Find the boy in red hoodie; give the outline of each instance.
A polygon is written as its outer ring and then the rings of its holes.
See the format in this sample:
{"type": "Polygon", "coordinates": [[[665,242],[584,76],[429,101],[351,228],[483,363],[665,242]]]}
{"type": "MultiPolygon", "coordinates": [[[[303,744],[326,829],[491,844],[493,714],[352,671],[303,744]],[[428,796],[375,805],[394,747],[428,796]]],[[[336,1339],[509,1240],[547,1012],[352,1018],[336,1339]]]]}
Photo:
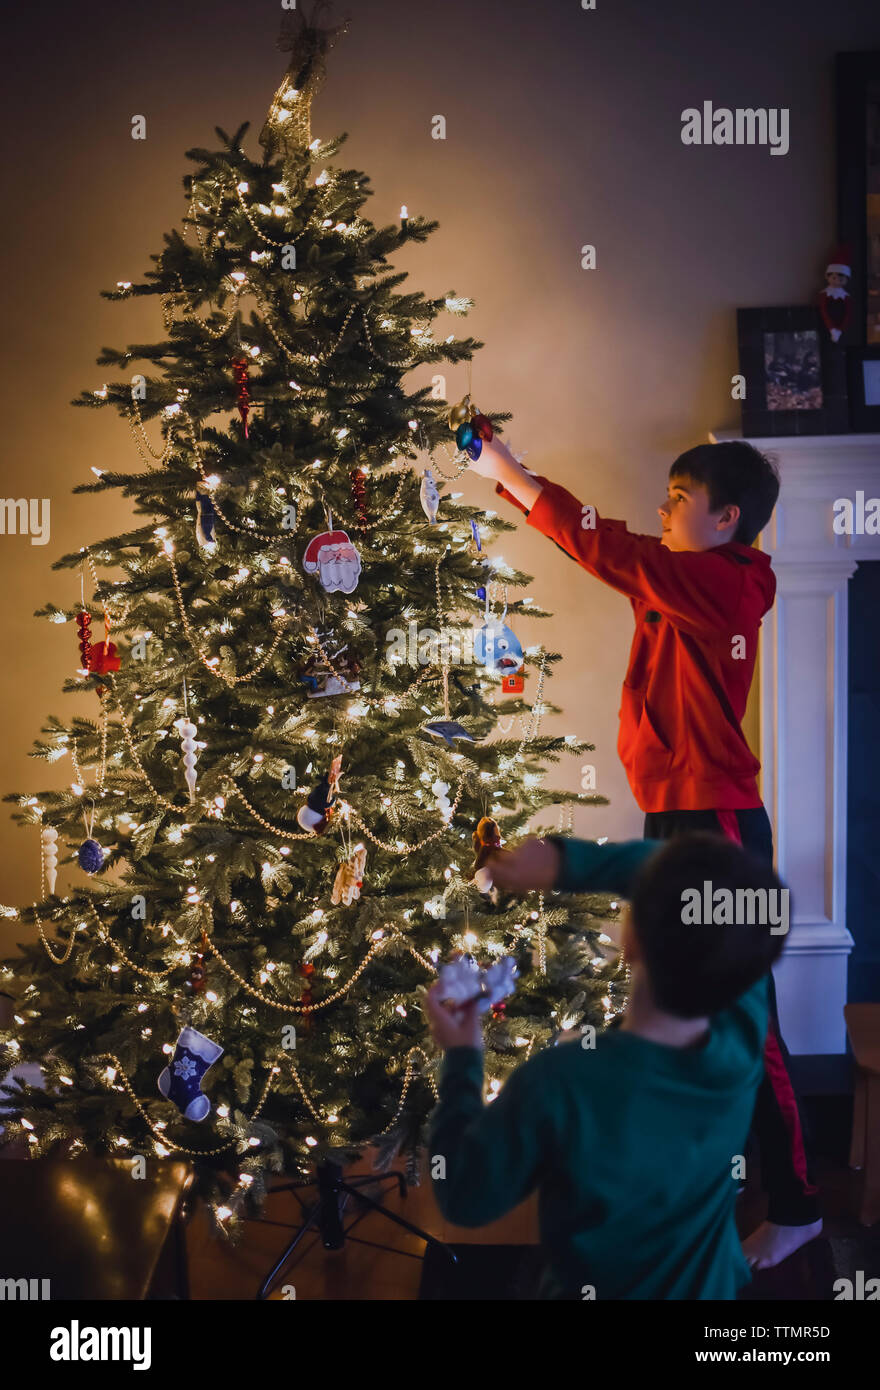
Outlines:
{"type": "MultiPolygon", "coordinates": [[[[670,469],[667,499],[659,506],[662,538],[630,533],[623,522],[604,518],[564,488],[526,470],[495,435],[470,469],[496,481],[496,491],[524,512],[529,522],[593,575],[631,599],[636,628],[623,687],[618,748],[635,800],[645,813],[644,837],[661,840],[692,829],[721,832],[773,865],[772,830],[756,784],[760,764],[749,749],[741,727],[756,658],[760,621],[775,599],[775,578],[768,558],[752,544],[769,519],[778,496],[779,477],[768,459],[744,440],[698,446],[679,456],[670,469]]],[[[770,1023],[765,1050],[765,1073],[753,1116],[768,1199],[768,1218],[744,1243],[745,1257],[753,1268],[771,1268],[821,1232],[822,1224],[778,1020],[772,973],[770,977],[770,1023]]]]}

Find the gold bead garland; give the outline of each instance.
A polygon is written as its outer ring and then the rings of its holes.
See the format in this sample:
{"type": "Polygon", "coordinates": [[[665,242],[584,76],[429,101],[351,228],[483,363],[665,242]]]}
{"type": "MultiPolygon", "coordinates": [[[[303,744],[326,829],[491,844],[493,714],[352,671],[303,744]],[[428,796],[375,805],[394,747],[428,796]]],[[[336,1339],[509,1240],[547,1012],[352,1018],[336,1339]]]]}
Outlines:
{"type": "MultiPolygon", "coordinates": [[[[377,1133],[386,1134],[397,1121],[403,1109],[409,1088],[414,1076],[413,1059],[414,1054],[419,1054],[428,1066],[429,1061],[425,1053],[420,1047],[413,1046],[406,1055],[406,1066],[401,1097],[394,1115],[389,1123],[377,1133]]],[[[433,1076],[428,1073],[428,1079],[435,1098],[439,1102],[439,1092],[433,1076]]]]}
{"type": "Polygon", "coordinates": [[[161,452],[157,453],[153,450],[146,432],[137,399],[132,395],[131,404],[131,410],[127,415],[136,440],[139,432],[151,458],[156,460],[161,464],[165,464],[171,456],[174,450],[174,440],[170,433],[161,452]]]}
{"type": "Polygon", "coordinates": [[[152,782],[143,766],[133,742],[129,725],[121,704],[116,696],[114,690],[114,703],[119,714],[124,738],[137,770],[143,780],[150,789],[156,801],[166,809],[181,814],[190,809],[178,806],[159,792],[152,782]]]}
{"type": "MultiPolygon", "coordinates": [[[[358,813],[352,807],[350,811],[351,818],[373,844],[390,854],[403,855],[412,854],[438,839],[449,830],[448,821],[451,817],[447,818],[438,830],[430,834],[415,844],[405,844],[402,848],[382,840],[371,831],[358,813]]],[[[451,806],[451,815],[455,814],[459,804],[467,774],[462,774],[459,779],[455,798],[451,806]]]]}
{"type": "Polygon", "coordinates": [[[71,954],[79,924],[71,931],[63,956],[57,958],[53,953],[51,944],[45,934],[42,922],[35,903],[33,909],[39,935],[46,952],[53,964],[60,966],[67,963],[71,954]]]}
{"type": "MultiPolygon", "coordinates": [[[[155,1126],[138,1100],[122,1065],[118,1058],[112,1053],[97,1054],[92,1060],[97,1063],[108,1061],[112,1063],[121,1077],[121,1084],[152,1134],[165,1148],[193,1157],[214,1156],[225,1152],[241,1143],[241,1140],[236,1138],[223,1145],[211,1149],[193,1150],[174,1142],[155,1126]]],[[[272,1076],[280,1069],[273,1063],[256,1108],[249,1118],[250,1123],[257,1119],[268,1096],[271,1085],[272,1076]]],[[[112,1084],[108,1079],[101,1078],[112,1084]]]]}
{"type": "Polygon", "coordinates": [[[233,783],[227,789],[227,795],[239,799],[245,806],[255,820],[266,829],[288,840],[312,840],[316,838],[313,831],[295,831],[275,825],[267,820],[253,807],[237,784],[233,783]]]}
{"type": "Polygon", "coordinates": [[[84,557],[90,571],[105,622],[108,628],[118,628],[125,622],[128,612],[128,605],[124,597],[119,601],[124,605],[118,616],[111,614],[101,591],[102,585],[91,553],[87,548],[83,548],[84,557]]]}
{"type": "Polygon", "coordinates": [[[544,905],[544,894],[541,890],[538,895],[539,908],[538,913],[538,945],[539,967],[540,973],[546,975],[546,923],[544,905]]]}
{"type": "Polygon", "coordinates": [[[242,192],[238,185],[238,178],[233,172],[232,179],[232,185],[242,210],[256,235],[264,244],[280,248],[291,244],[288,240],[280,241],[267,236],[258,226],[244,200],[242,192]]]}
{"type": "Polygon", "coordinates": [[[163,970],[155,971],[146,969],[135,964],[109,934],[100,919],[93,903],[89,902],[86,907],[91,913],[97,926],[99,938],[103,943],[109,945],[121,960],[135,973],[143,978],[157,980],[166,978],[182,967],[175,963],[163,970]]]}
{"type": "Polygon", "coordinates": [[[320,1012],[336,1002],[350,991],[360,978],[373,958],[395,940],[403,945],[416,960],[431,972],[436,973],[436,968],[412,946],[392,923],[385,923],[384,928],[389,930],[390,934],[373,941],[362,961],[348,981],[334,992],[315,1004],[301,1005],[274,1000],[247,982],[224,957],[217,947],[210,933],[205,933],[213,955],[246,993],[266,1006],[287,1014],[301,1014],[305,1016],[320,1012]]]}
{"type": "Polygon", "coordinates": [[[279,623],[279,629],[273,642],[264,657],[248,671],[233,677],[228,676],[223,670],[211,665],[210,660],[199,642],[185,609],[184,601],[176,564],[171,550],[165,550],[170,565],[181,619],[188,640],[207,671],[230,688],[250,680],[266,666],[273,656],[284,636],[287,628],[293,620],[290,614],[274,620],[279,623]]]}
{"type": "Polygon", "coordinates": [[[239,311],[238,299],[243,291],[243,286],[234,281],[231,291],[234,301],[226,322],[215,328],[211,327],[206,320],[199,318],[186,302],[187,292],[178,273],[174,273],[180,289],[159,295],[166,331],[170,331],[174,321],[174,310],[173,301],[176,296],[183,301],[180,316],[182,320],[198,326],[214,340],[218,341],[227,335],[234,322],[239,311]]]}

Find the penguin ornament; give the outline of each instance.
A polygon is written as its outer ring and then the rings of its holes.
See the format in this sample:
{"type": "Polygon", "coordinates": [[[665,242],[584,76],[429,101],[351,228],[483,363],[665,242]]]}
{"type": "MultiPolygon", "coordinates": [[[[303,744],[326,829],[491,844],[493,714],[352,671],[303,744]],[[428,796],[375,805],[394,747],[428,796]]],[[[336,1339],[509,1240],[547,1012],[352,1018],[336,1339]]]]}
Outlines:
{"type": "Polygon", "coordinates": [[[323,834],[333,816],[339,793],[339,779],[341,771],[342,754],[334,758],[329,771],[310,793],[305,803],[297,812],[297,822],[303,829],[311,831],[315,834],[323,834]]]}

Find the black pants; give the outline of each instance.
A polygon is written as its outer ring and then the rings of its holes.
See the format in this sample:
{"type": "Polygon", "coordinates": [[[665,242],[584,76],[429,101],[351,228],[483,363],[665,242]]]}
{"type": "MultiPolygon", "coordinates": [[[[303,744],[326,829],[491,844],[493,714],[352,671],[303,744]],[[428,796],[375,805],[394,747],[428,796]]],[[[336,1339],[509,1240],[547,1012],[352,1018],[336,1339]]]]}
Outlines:
{"type": "MultiPolygon", "coordinates": [[[[770,1019],[765,1051],[765,1072],[756,1100],[752,1128],[759,1147],[763,1184],[768,1196],[768,1220],[781,1225],[807,1225],[819,1218],[818,1189],[814,1183],[797,1099],[789,1075],[789,1054],[780,1034],[774,978],[771,971],[769,978],[770,1019]]],[[[712,810],[657,812],[645,815],[644,838],[663,840],[690,830],[709,830],[735,837],[729,820],[735,818],[741,845],[773,867],[772,831],[765,807],[718,814],[712,810]]]]}

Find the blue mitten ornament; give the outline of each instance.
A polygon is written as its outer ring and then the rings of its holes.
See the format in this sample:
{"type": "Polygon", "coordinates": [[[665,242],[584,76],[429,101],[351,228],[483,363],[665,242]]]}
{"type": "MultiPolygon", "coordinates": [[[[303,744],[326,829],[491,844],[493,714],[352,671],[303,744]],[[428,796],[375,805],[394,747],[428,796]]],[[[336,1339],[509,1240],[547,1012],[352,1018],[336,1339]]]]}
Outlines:
{"type": "Polygon", "coordinates": [[[158,1087],[162,1095],[175,1103],[188,1120],[203,1121],[211,1109],[209,1098],[200,1091],[201,1083],[209,1068],[222,1054],[224,1049],[207,1037],[188,1025],[180,1031],[171,1063],[163,1070],[158,1079],[158,1087]]]}

